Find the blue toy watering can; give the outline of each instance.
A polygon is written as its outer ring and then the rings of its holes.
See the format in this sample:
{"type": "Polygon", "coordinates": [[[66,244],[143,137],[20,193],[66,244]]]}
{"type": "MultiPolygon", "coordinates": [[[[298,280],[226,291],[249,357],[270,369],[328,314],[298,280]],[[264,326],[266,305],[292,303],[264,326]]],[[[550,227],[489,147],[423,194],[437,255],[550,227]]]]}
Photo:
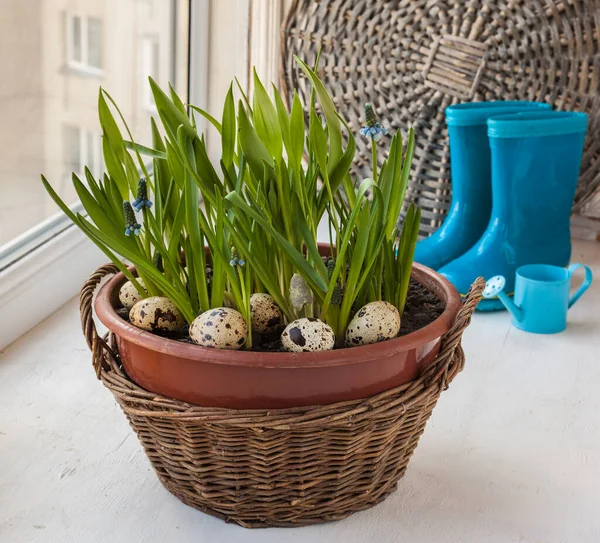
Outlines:
{"type": "Polygon", "coordinates": [[[538,264],[523,266],[517,269],[514,296],[514,302],[503,290],[506,282],[504,276],[498,275],[488,280],[482,296],[487,299],[498,298],[512,314],[512,324],[516,327],[527,332],[543,334],[551,334],[563,331],[566,327],[568,310],[581,296],[588,289],[592,282],[592,273],[589,267],[577,263],[565,268],[550,265],[538,264]],[[569,296],[570,290],[570,282],[573,272],[580,268],[585,269],[585,278],[582,284],[573,295],[569,296]]]}

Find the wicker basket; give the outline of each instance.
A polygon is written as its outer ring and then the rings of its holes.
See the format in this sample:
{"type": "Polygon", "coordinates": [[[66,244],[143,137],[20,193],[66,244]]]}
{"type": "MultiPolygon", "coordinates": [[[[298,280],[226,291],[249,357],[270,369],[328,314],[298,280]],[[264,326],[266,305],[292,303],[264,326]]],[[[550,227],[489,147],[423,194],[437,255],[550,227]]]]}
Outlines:
{"type": "MultiPolygon", "coordinates": [[[[293,58],[294,53],[311,65],[321,49],[318,73],[355,133],[363,120],[363,102],[372,102],[387,127],[405,132],[410,125],[415,129],[416,145],[406,202],[416,201],[422,208],[421,235],[427,235],[436,230],[445,216],[451,197],[448,141],[444,113],[446,106],[461,101],[525,99],[544,101],[558,109],[584,111],[589,114],[589,128],[574,209],[579,213],[600,188],[600,140],[598,136],[600,113],[600,0],[502,0],[495,2],[476,0],[465,2],[445,0],[294,0],[282,29],[281,66],[281,85],[288,99],[295,88],[307,104],[311,87],[298,69],[293,58]]],[[[361,178],[369,174],[370,148],[365,138],[357,138],[356,174],[361,178]]]]}
{"type": "Polygon", "coordinates": [[[469,292],[454,325],[443,339],[440,354],[419,379],[370,398],[328,405],[267,411],[263,410],[242,411],[194,406],[155,395],[140,388],[122,370],[113,336],[98,337],[93,319],[92,302],[94,292],[103,277],[117,271],[113,264],[97,269],[81,289],[80,304],[83,332],[93,354],[93,363],[98,376],[115,397],[138,436],[162,484],[183,502],[204,512],[245,527],[298,526],[336,520],[379,503],[395,489],[404,472],[440,394],[463,367],[465,357],[459,342],[486,284],[479,278],[469,292]]]}

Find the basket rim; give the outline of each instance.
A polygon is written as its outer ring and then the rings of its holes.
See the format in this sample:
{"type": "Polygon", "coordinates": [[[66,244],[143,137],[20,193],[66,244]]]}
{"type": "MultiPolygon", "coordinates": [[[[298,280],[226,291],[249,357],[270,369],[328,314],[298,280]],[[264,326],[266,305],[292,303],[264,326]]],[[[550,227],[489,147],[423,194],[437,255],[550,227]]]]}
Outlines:
{"type": "Polygon", "coordinates": [[[135,327],[124,320],[117,314],[111,303],[111,295],[127,280],[122,273],[118,273],[100,288],[94,304],[94,308],[99,319],[116,336],[151,350],[193,361],[204,362],[209,358],[211,363],[233,366],[270,368],[304,368],[334,366],[362,363],[433,343],[446,333],[453,324],[462,305],[461,295],[448,280],[433,270],[414,262],[412,275],[417,281],[431,290],[445,302],[446,307],[440,316],[425,327],[401,337],[374,344],[356,347],[308,353],[239,351],[213,349],[174,340],[155,335],[135,327]]]}
{"type": "MultiPolygon", "coordinates": [[[[122,406],[127,406],[127,410],[132,414],[160,419],[191,421],[198,423],[215,423],[235,427],[280,427],[284,424],[287,429],[299,428],[326,422],[331,426],[345,425],[344,419],[351,416],[355,422],[364,417],[375,416],[382,405],[391,403],[401,405],[405,412],[415,409],[428,393],[441,393],[447,386],[463,369],[465,362],[465,354],[460,340],[448,361],[447,372],[438,370],[418,377],[413,380],[369,396],[325,404],[310,404],[290,407],[237,409],[229,407],[220,407],[199,405],[172,398],[148,391],[131,379],[117,359],[107,360],[107,366],[102,368],[100,375],[101,381],[111,392],[122,406]]],[[[432,365],[442,360],[442,355],[438,354],[432,365]]]]}

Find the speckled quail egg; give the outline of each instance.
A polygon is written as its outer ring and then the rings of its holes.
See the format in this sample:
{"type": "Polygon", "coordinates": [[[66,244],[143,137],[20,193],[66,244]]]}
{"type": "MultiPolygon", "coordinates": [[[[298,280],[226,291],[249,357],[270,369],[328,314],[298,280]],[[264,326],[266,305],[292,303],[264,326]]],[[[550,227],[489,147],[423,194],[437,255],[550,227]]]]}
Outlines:
{"type": "Polygon", "coordinates": [[[242,314],[231,308],[221,307],[208,310],[197,317],[190,326],[189,333],[191,339],[196,343],[205,347],[236,350],[241,348],[245,344],[248,334],[248,329],[247,324],[242,314]]]}
{"type": "Polygon", "coordinates": [[[253,333],[258,333],[267,335],[276,332],[280,328],[283,323],[283,316],[281,310],[271,295],[264,293],[255,293],[250,298],[251,322],[251,328],[253,333]]]}
{"type": "Polygon", "coordinates": [[[375,343],[391,339],[397,336],[400,329],[401,320],[400,315],[396,307],[389,303],[384,301],[375,301],[367,304],[360,309],[353,318],[347,328],[345,341],[346,347],[351,347],[375,343]]]}
{"type": "Polygon", "coordinates": [[[158,331],[162,332],[179,330],[186,322],[181,312],[169,298],[157,296],[153,296],[141,300],[134,305],[130,311],[129,317],[130,323],[139,328],[149,331],[158,331]]]}
{"type": "MultiPolygon", "coordinates": [[[[135,287],[131,281],[126,281],[122,286],[119,292],[119,299],[124,308],[130,309],[138,302],[142,299],[140,295],[135,287]]],[[[140,285],[145,289],[145,284],[142,278],[138,278],[137,280],[140,285]]]]}
{"type": "Polygon", "coordinates": [[[308,352],[332,350],[335,344],[335,335],[331,327],[319,319],[313,318],[301,318],[290,323],[285,329],[281,336],[282,344],[287,351],[298,352],[308,352]]]}

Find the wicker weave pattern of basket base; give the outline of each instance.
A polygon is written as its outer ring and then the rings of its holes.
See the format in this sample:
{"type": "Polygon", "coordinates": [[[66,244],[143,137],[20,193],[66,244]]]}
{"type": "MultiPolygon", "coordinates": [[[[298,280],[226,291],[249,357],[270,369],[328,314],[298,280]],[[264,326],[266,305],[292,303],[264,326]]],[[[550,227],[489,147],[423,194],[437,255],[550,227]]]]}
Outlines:
{"type": "Polygon", "coordinates": [[[305,408],[242,411],[194,406],[155,395],[140,388],[123,372],[113,336],[98,337],[93,319],[92,302],[94,291],[104,276],[118,271],[113,265],[106,265],[91,276],[82,289],[80,299],[83,332],[92,351],[94,367],[105,386],[112,392],[139,438],[152,465],[163,485],[183,502],[204,512],[245,527],[298,526],[336,520],[377,504],[394,491],[405,470],[440,394],[463,367],[464,356],[460,343],[462,335],[480,298],[485,282],[480,278],[474,283],[453,326],[444,338],[438,357],[417,380],[367,399],[305,408]]]}
{"type": "MultiPolygon", "coordinates": [[[[333,96],[337,107],[357,134],[363,118],[363,102],[372,102],[384,125],[404,133],[411,125],[415,129],[416,147],[406,202],[415,201],[422,207],[421,235],[427,235],[436,230],[444,218],[451,199],[448,140],[444,112],[448,105],[463,101],[502,100],[538,100],[552,104],[556,109],[584,111],[590,115],[588,133],[574,209],[578,213],[600,188],[600,82],[600,0],[466,0],[295,0],[282,29],[281,68],[281,85],[288,99],[296,88],[306,104],[310,91],[308,81],[300,74],[293,58],[294,53],[312,66],[321,49],[318,74],[333,96]]],[[[363,138],[357,137],[358,146],[354,172],[361,178],[370,175],[370,144],[363,138]]]]}

